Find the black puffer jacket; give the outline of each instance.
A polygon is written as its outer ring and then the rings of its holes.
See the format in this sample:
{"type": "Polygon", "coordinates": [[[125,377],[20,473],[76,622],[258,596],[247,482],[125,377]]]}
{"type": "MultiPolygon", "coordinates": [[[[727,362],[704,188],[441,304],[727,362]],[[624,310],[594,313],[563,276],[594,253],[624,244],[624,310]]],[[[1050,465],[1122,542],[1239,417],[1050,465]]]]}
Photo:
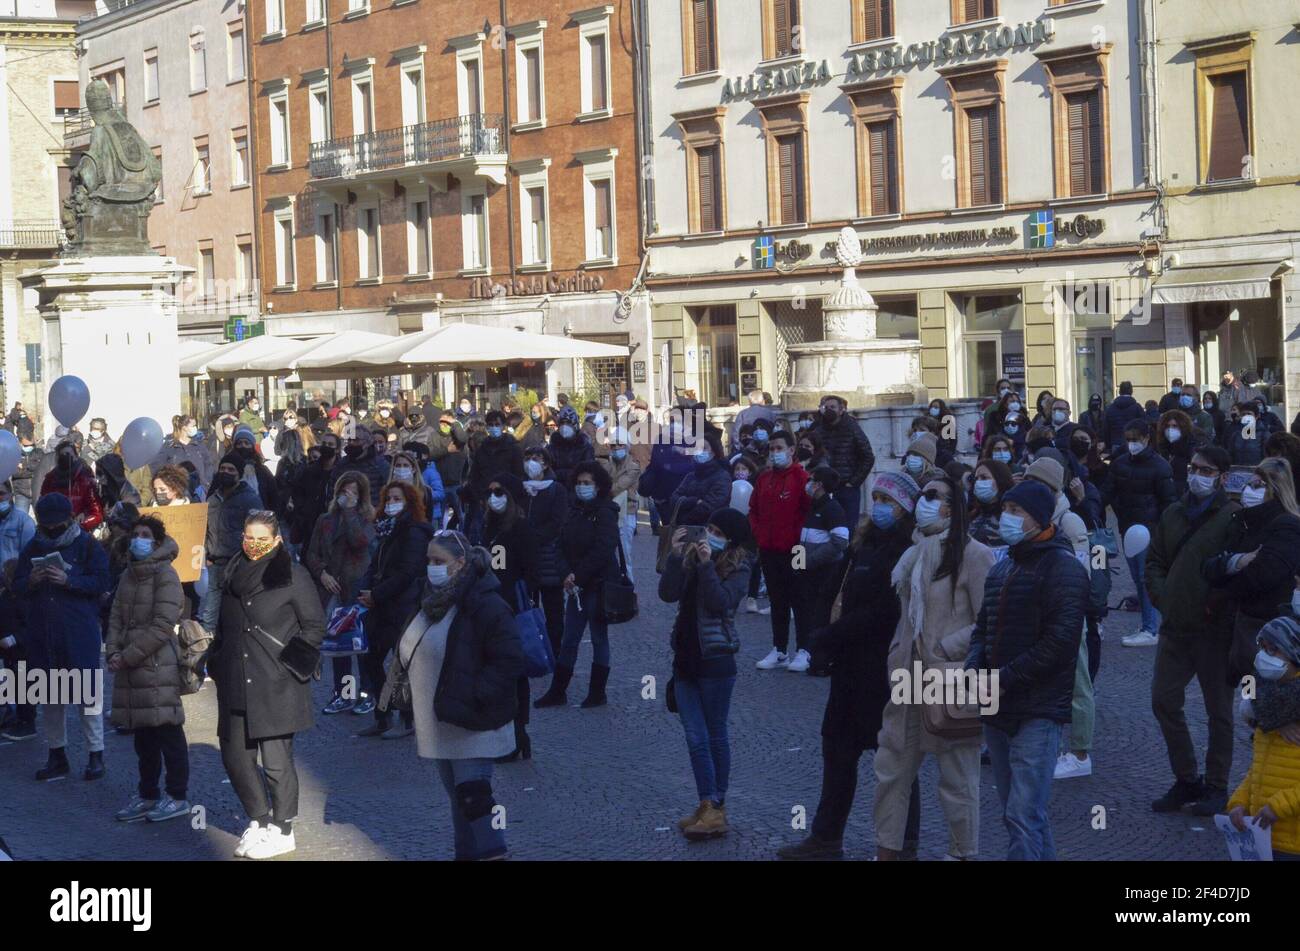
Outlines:
{"type": "Polygon", "coordinates": [[[1105,409],[1105,434],[1100,434],[1112,454],[1116,454],[1118,448],[1123,444],[1125,427],[1131,422],[1143,418],[1143,407],[1130,395],[1120,395],[1105,409]]]}
{"type": "Polygon", "coordinates": [[[558,430],[550,437],[548,448],[555,476],[568,490],[573,488],[573,471],[580,462],[591,460],[595,458],[594,448],[590,440],[579,430],[572,439],[565,439],[558,430]]]}
{"type": "Polygon", "coordinates": [[[1234,524],[1228,536],[1237,538],[1226,551],[1207,560],[1202,572],[1213,588],[1224,588],[1242,614],[1261,622],[1271,620],[1281,613],[1280,606],[1289,606],[1297,572],[1300,568],[1300,518],[1285,511],[1280,502],[1273,498],[1253,507],[1239,509],[1233,516],[1234,524]],[[1228,574],[1228,561],[1233,554],[1255,552],[1257,553],[1246,567],[1235,574],[1228,574]]]}
{"type": "Polygon", "coordinates": [[[506,474],[512,475],[520,479],[524,479],[522,448],[512,435],[505,434],[496,438],[485,438],[471,458],[469,477],[470,497],[477,502],[486,502],[487,488],[493,478],[506,474]]]}
{"type": "Polygon", "coordinates": [[[732,480],[727,468],[717,459],[704,464],[696,464],[694,470],[685,476],[669,499],[668,515],[676,511],[678,525],[704,525],[713,512],[728,505],[730,498],[732,480]]]}
{"type": "Polygon", "coordinates": [[[865,482],[874,465],[874,453],[869,440],[857,419],[846,412],[829,428],[820,416],[811,430],[819,436],[826,454],[827,462],[839,475],[848,488],[855,488],[865,482]]]}
{"type": "Polygon", "coordinates": [[[588,503],[575,501],[561,533],[561,548],[570,573],[574,575],[575,584],[585,591],[602,584],[617,573],[617,557],[615,549],[620,543],[618,523],[619,511],[617,505],[605,494],[588,503]]]}
{"type": "Polygon", "coordinates": [[[1177,498],[1170,465],[1148,445],[1135,458],[1126,451],[1112,461],[1103,495],[1105,500],[1115,511],[1121,533],[1134,524],[1156,525],[1163,510],[1177,498]]]}
{"type": "Polygon", "coordinates": [[[538,549],[535,561],[533,580],[538,587],[560,587],[568,572],[560,543],[560,536],[571,509],[571,500],[565,487],[557,481],[553,481],[548,487],[539,491],[536,495],[529,495],[525,503],[526,518],[537,540],[538,549]]]}
{"type": "Polygon", "coordinates": [[[1090,587],[1088,572],[1075,558],[1069,541],[1059,534],[1044,541],[1024,541],[1010,549],[1009,556],[996,564],[987,576],[983,603],[972,634],[965,669],[997,670],[1002,693],[997,714],[986,717],[988,723],[1014,732],[1025,719],[1044,718],[1063,723],[1071,721],[1074,678],[1090,587]]]}
{"type": "Polygon", "coordinates": [[[894,567],[911,543],[911,532],[897,527],[884,532],[872,525],[862,546],[854,553],[853,564],[843,586],[842,610],[838,620],[813,635],[814,666],[831,668],[830,692],[820,734],[844,748],[863,750],[876,748],[885,705],[889,698],[888,651],[900,617],[900,601],[890,579],[894,567]]]}
{"type": "MultiPolygon", "coordinates": [[[[517,711],[517,681],[524,672],[524,659],[512,609],[503,598],[499,581],[481,557],[475,557],[464,569],[481,572],[461,597],[448,633],[445,656],[434,695],[434,713],[438,721],[474,731],[495,730],[513,721],[517,711]]],[[[423,585],[411,585],[418,592],[423,592],[423,585]]]]}
{"type": "Polygon", "coordinates": [[[419,608],[427,559],[427,550],[434,531],[431,525],[412,521],[407,514],[402,513],[387,536],[380,540],[378,548],[366,574],[358,585],[359,590],[370,590],[372,603],[371,618],[390,637],[398,636],[419,608]]]}
{"type": "Polygon", "coordinates": [[[205,487],[211,484],[215,469],[212,454],[205,442],[196,437],[187,443],[180,443],[171,435],[165,439],[162,449],[150,464],[151,473],[155,476],[162,467],[169,465],[178,466],[187,461],[194,466],[201,483],[205,487]]]}

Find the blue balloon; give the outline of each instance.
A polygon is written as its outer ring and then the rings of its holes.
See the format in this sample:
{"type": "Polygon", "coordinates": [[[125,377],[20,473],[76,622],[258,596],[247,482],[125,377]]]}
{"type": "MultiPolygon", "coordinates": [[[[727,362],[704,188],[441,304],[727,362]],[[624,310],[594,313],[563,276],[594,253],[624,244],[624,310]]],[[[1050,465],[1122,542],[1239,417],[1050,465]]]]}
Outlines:
{"type": "Polygon", "coordinates": [[[62,425],[71,428],[86,415],[90,404],[90,396],[87,385],[81,378],[71,375],[65,375],[54,381],[49,390],[47,404],[52,414],[62,425]]]}

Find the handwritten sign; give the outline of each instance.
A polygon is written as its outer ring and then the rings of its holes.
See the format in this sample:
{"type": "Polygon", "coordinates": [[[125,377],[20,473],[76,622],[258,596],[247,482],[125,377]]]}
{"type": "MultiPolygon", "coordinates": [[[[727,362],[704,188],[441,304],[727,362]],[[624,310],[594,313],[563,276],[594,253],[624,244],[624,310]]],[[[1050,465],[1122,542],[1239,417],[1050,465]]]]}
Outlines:
{"type": "Polygon", "coordinates": [[[144,509],[141,513],[158,518],[164,523],[168,535],[177,542],[179,551],[172,563],[182,583],[197,581],[205,564],[205,545],[208,507],[207,503],[192,503],[184,505],[157,506],[144,509]]]}
{"type": "Polygon", "coordinates": [[[1220,814],[1214,817],[1216,825],[1225,837],[1231,861],[1272,861],[1271,828],[1261,828],[1253,818],[1246,820],[1247,831],[1243,832],[1233,826],[1228,816],[1220,814]]]}

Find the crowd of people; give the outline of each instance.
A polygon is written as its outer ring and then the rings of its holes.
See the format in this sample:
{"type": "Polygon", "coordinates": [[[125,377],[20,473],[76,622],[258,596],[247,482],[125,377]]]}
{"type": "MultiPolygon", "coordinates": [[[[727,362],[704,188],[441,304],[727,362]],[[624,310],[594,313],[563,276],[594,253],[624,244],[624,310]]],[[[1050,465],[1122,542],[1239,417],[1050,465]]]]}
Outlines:
{"type": "MultiPolygon", "coordinates": [[[[675,608],[667,700],[682,726],[699,805],[677,825],[689,840],[726,835],[731,753],[729,729],[741,611],[766,617],[773,641],[755,667],[828,678],[820,800],[808,837],[779,850],[783,859],[838,859],[864,753],[872,749],[877,858],[916,857],[924,757],[934,755],[951,859],[978,856],[981,762],[990,765],[1015,860],[1056,857],[1048,809],[1053,781],[1091,774],[1097,684],[1114,558],[1123,557],[1134,582],[1141,629],[1122,644],[1156,647],[1151,699],[1176,782],[1152,807],[1273,824],[1276,855],[1300,858],[1300,510],[1297,506],[1300,416],[1286,433],[1261,391],[1227,373],[1218,392],[1175,381],[1166,397],[1142,407],[1124,382],[1110,405],[1094,396],[1084,414],[1046,390],[1031,407],[1010,380],[1000,380],[973,433],[978,458],[960,462],[953,409],[936,398],[914,419],[898,468],[879,469],[869,438],[844,399],[833,394],[791,419],[756,390],[725,431],[690,397],[656,415],[630,392],[579,407],[565,397],[480,410],[468,395],[448,409],[411,399],[290,406],[268,415],[255,397],[206,425],[180,414],[155,460],[129,470],[103,419],[90,420],[88,436],[60,426],[42,448],[20,406],[5,419],[24,450],[19,470],[0,489],[0,645],[6,664],[113,674],[110,725],[134,737],[140,784],[117,820],[160,822],[190,813],[184,695],[215,682],[221,759],[249,822],[234,854],[260,860],[293,851],[299,797],[293,738],[323,716],[357,716],[357,737],[414,741],[415,755],[434,760],[451,805],[455,857],[492,860],[508,851],[491,784],[495,764],[534,757],[530,710],[565,707],[587,642],[592,650],[580,710],[603,707],[615,662],[609,627],[627,619],[618,597],[637,583],[630,556],[642,509],[657,540],[657,597],[675,608]],[[162,506],[207,504],[204,564],[197,580],[182,582],[162,506]],[[897,690],[911,676],[990,677],[993,700],[932,703],[897,690]],[[1250,772],[1229,794],[1236,687],[1249,675],[1259,683],[1235,713],[1257,729],[1250,772]],[[520,620],[540,617],[551,679],[534,699],[520,620]],[[1202,770],[1184,718],[1185,689],[1198,679],[1211,736],[1202,770]],[[326,647],[332,695],[319,709],[312,698],[326,647]],[[365,649],[336,649],[337,630],[362,626],[365,649]]],[[[103,714],[49,703],[41,716],[49,757],[37,780],[68,777],[66,715],[76,712],[89,754],[84,779],[105,775],[103,714]]],[[[7,710],[3,736],[19,741],[37,735],[35,707],[7,710]]]]}

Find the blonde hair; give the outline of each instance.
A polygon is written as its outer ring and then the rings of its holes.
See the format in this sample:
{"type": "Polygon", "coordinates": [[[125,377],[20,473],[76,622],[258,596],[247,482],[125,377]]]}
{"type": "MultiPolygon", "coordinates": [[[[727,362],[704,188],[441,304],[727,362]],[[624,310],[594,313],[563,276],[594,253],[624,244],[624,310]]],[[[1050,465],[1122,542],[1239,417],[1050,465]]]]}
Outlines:
{"type": "Polygon", "coordinates": [[[1255,471],[1269,488],[1271,496],[1279,501],[1285,510],[1293,515],[1300,516],[1300,509],[1297,505],[1292,468],[1288,460],[1281,458],[1268,458],[1258,464],[1255,471]]]}

